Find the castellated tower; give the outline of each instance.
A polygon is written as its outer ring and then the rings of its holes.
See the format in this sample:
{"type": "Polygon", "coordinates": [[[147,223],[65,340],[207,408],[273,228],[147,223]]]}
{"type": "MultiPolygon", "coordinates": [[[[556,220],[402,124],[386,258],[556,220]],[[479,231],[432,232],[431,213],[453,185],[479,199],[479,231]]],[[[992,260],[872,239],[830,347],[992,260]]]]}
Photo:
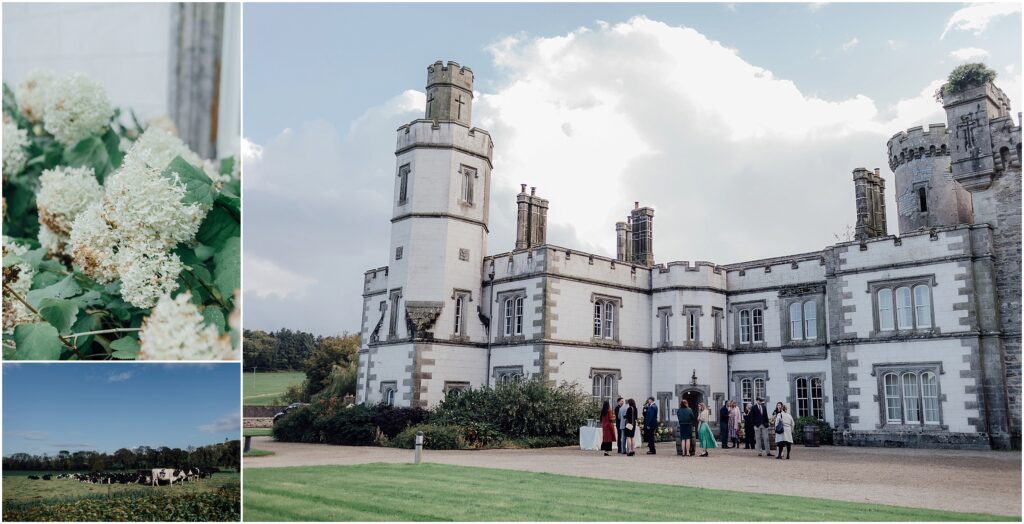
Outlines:
{"type": "Polygon", "coordinates": [[[988,251],[992,256],[975,263],[974,290],[991,290],[991,283],[995,282],[995,292],[974,292],[976,315],[983,336],[978,350],[983,380],[984,414],[994,449],[1020,448],[1021,434],[1021,132],[1019,112],[1016,124],[1011,114],[1009,97],[990,82],[951,93],[943,93],[942,100],[951,134],[951,177],[971,193],[974,222],[985,227],[972,228],[971,239],[977,250],[988,251]]]}
{"type": "Polygon", "coordinates": [[[386,300],[382,297],[378,338],[380,344],[369,349],[365,399],[372,401],[385,396],[388,387],[399,405],[423,406],[442,400],[446,386],[444,373],[454,370],[473,388],[485,382],[486,354],[480,347],[486,342],[485,327],[477,311],[484,301],[481,294],[488,227],[489,196],[493,146],[489,133],[471,126],[473,72],[470,68],[439,61],[428,67],[426,118],[415,120],[397,129],[396,167],[386,300]],[[392,382],[382,369],[373,369],[374,362],[402,363],[388,374],[402,376],[392,382]],[[469,374],[465,368],[480,370],[469,374]]]}
{"type": "Polygon", "coordinates": [[[895,191],[900,233],[905,234],[919,230],[938,227],[972,223],[973,219],[970,193],[953,180],[950,168],[949,134],[945,124],[931,124],[926,131],[920,126],[896,134],[888,142],[889,166],[895,176],[895,191]]]}
{"type": "Polygon", "coordinates": [[[881,177],[877,168],[872,172],[862,167],[853,170],[853,178],[855,187],[857,218],[855,236],[857,240],[865,240],[888,235],[887,230],[884,195],[885,191],[885,180],[881,177]]]}
{"type": "Polygon", "coordinates": [[[532,187],[530,193],[526,193],[527,184],[521,184],[521,192],[517,196],[517,235],[515,250],[522,250],[544,245],[546,241],[546,223],[549,204],[548,200],[536,196],[536,187],[532,187]]]}

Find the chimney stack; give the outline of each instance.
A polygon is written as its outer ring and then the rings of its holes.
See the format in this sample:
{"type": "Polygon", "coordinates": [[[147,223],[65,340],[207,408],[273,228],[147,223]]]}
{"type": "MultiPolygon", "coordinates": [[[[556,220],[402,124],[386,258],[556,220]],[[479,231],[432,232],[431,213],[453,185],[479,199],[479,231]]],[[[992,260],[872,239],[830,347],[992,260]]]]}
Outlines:
{"type": "Polygon", "coordinates": [[[869,239],[887,235],[887,229],[885,211],[885,181],[880,175],[877,168],[872,172],[865,168],[858,168],[853,171],[853,177],[855,188],[857,219],[855,236],[857,240],[863,241],[869,239]]]}
{"type": "Polygon", "coordinates": [[[531,187],[530,195],[526,193],[527,184],[521,184],[521,191],[517,198],[517,235],[515,250],[523,250],[546,244],[546,218],[548,207],[548,200],[536,196],[536,187],[531,187]]]}

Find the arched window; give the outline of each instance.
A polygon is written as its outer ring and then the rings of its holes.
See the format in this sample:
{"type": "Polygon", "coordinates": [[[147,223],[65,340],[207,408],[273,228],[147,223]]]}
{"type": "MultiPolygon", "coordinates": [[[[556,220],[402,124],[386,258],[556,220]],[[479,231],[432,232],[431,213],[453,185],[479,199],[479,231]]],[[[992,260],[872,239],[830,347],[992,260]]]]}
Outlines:
{"type": "Polygon", "coordinates": [[[603,316],[602,318],[603,307],[603,303],[599,301],[595,303],[594,310],[594,326],[593,335],[595,338],[599,338],[602,336],[603,316]]]}
{"type": "Polygon", "coordinates": [[[898,329],[909,329],[913,328],[913,314],[911,292],[910,287],[900,287],[895,290],[896,300],[896,311],[897,325],[898,329]]]}
{"type": "Polygon", "coordinates": [[[802,308],[800,303],[795,302],[791,304],[789,309],[791,332],[790,336],[791,340],[803,340],[803,335],[802,308]]]}
{"type": "Polygon", "coordinates": [[[614,304],[608,300],[603,303],[604,317],[604,321],[603,338],[613,338],[612,336],[614,325],[614,304]]]}
{"type": "Polygon", "coordinates": [[[894,373],[886,373],[883,378],[884,391],[885,395],[886,417],[888,422],[902,423],[902,418],[901,399],[900,394],[899,377],[894,373]]]}
{"type": "Polygon", "coordinates": [[[394,389],[389,388],[385,390],[384,401],[387,405],[391,406],[395,406],[395,393],[396,393],[394,389]]]}
{"type": "Polygon", "coordinates": [[[822,379],[818,377],[811,378],[811,389],[810,393],[811,399],[811,416],[824,421],[824,406],[823,383],[822,379]]]}
{"type": "Polygon", "coordinates": [[[523,335],[523,312],[524,298],[520,296],[515,299],[514,322],[515,335],[523,335]]]}
{"type": "Polygon", "coordinates": [[[455,317],[454,334],[458,335],[462,334],[462,324],[464,304],[464,297],[460,294],[455,301],[455,317]]]}
{"type": "Polygon", "coordinates": [[[915,315],[916,326],[919,328],[924,327],[931,327],[931,316],[930,293],[927,285],[918,285],[913,288],[914,293],[915,315]]]}
{"type": "Polygon", "coordinates": [[[471,204],[473,203],[473,179],[475,176],[475,170],[464,166],[462,168],[462,190],[461,197],[464,202],[471,204]]]}
{"type": "Polygon", "coordinates": [[[877,295],[879,322],[879,328],[883,331],[894,330],[893,305],[893,294],[891,289],[887,288],[883,288],[878,291],[877,295]]]}
{"type": "Polygon", "coordinates": [[[513,309],[514,303],[513,298],[509,297],[504,302],[504,336],[511,336],[513,331],[513,309]]]}
{"type": "Polygon", "coordinates": [[[596,402],[600,403],[607,400],[611,403],[615,398],[617,394],[617,375],[614,373],[594,373],[592,381],[592,397],[596,402]]]}
{"type": "Polygon", "coordinates": [[[816,301],[808,301],[803,303],[804,331],[805,338],[809,340],[817,338],[816,311],[816,301]]]}
{"type": "Polygon", "coordinates": [[[754,378],[754,391],[755,399],[759,397],[762,398],[767,398],[766,391],[766,386],[764,378],[754,378]]]}
{"type": "Polygon", "coordinates": [[[921,376],[921,388],[924,417],[924,423],[929,424],[937,424],[940,422],[939,407],[938,382],[935,374],[931,372],[924,372],[921,376]]]}
{"type": "Polygon", "coordinates": [[[804,377],[798,377],[795,384],[796,389],[797,407],[797,416],[802,417],[809,416],[809,388],[808,379],[804,377]]]}
{"type": "Polygon", "coordinates": [[[750,403],[754,400],[753,385],[753,380],[750,378],[743,378],[740,382],[741,395],[743,403],[750,403]]]}
{"type": "Polygon", "coordinates": [[[759,308],[752,309],[753,340],[754,343],[763,342],[764,338],[763,317],[763,311],[759,308]]]}
{"type": "Polygon", "coordinates": [[[902,375],[903,399],[905,417],[905,423],[921,423],[921,417],[919,399],[919,390],[918,377],[916,373],[907,372],[902,375]]]}
{"type": "Polygon", "coordinates": [[[740,313],[740,343],[750,343],[750,310],[741,310],[740,313]]]}

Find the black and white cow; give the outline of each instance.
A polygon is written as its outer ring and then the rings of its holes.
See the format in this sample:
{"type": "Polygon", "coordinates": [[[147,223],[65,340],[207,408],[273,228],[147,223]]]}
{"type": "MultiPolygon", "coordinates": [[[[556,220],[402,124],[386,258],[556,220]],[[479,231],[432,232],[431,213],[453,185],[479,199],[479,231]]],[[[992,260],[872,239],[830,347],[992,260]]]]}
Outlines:
{"type": "Polygon", "coordinates": [[[176,482],[180,482],[187,478],[187,474],[184,470],[164,468],[157,468],[152,469],[151,478],[151,486],[161,485],[165,483],[171,485],[176,482]]]}

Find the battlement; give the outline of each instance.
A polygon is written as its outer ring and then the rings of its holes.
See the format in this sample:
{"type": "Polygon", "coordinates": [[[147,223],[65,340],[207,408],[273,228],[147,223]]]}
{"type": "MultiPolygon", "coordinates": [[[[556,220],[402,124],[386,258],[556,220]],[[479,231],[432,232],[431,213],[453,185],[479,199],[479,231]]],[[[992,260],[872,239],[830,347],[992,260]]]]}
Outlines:
{"type": "Polygon", "coordinates": [[[488,132],[478,128],[470,128],[460,122],[454,121],[435,122],[434,120],[418,119],[399,127],[397,135],[396,154],[400,154],[410,149],[421,146],[434,148],[447,147],[465,151],[471,154],[478,155],[486,158],[489,164],[493,153],[493,142],[488,132]]]}
{"type": "Polygon", "coordinates": [[[697,261],[693,263],[686,261],[673,261],[666,264],[658,264],[652,267],[651,285],[653,289],[686,287],[693,288],[712,288],[725,291],[726,285],[726,272],[722,266],[708,261],[697,261]]]}
{"type": "Polygon", "coordinates": [[[452,85],[463,89],[472,94],[474,75],[471,69],[467,66],[461,66],[456,62],[452,61],[448,61],[446,66],[442,61],[439,60],[428,67],[428,75],[427,88],[437,85],[452,85]]]}
{"type": "Polygon", "coordinates": [[[387,290],[387,283],[389,270],[388,266],[378,268],[369,270],[364,273],[364,296],[377,293],[382,292],[387,290]]]}
{"type": "Polygon", "coordinates": [[[981,99],[988,99],[991,104],[986,104],[986,108],[989,118],[994,118],[1011,114],[1010,98],[1000,88],[989,82],[983,85],[969,88],[957,93],[947,95],[943,95],[942,100],[943,107],[947,109],[953,106],[962,105],[981,99]]]}
{"type": "Polygon", "coordinates": [[[939,156],[949,156],[949,132],[945,124],[930,124],[926,132],[921,125],[896,134],[887,142],[889,166],[894,172],[899,166],[918,159],[939,156]]]}

